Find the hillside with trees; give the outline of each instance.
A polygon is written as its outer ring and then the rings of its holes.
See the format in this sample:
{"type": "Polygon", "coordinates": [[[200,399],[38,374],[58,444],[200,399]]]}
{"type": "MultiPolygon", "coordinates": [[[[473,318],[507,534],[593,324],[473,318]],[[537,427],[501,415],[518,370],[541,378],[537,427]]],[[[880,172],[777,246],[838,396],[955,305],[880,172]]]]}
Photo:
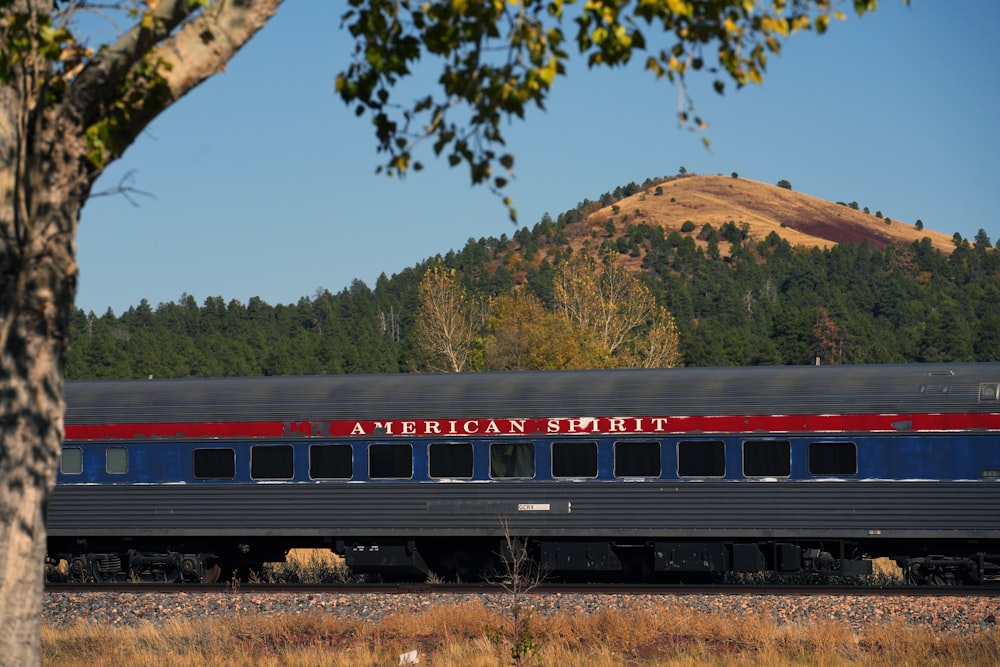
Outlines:
{"type": "Polygon", "coordinates": [[[68,370],[70,379],[395,372],[591,366],[796,364],[1000,360],[1000,253],[983,230],[971,241],[892,219],[854,203],[829,203],[793,191],[789,182],[772,186],[731,176],[697,177],[687,175],[622,186],[563,213],[498,238],[481,238],[389,277],[383,274],[372,288],[358,280],[337,294],[321,289],[291,305],[270,305],[254,297],[247,303],[212,296],[199,303],[190,295],[154,306],[144,301],[121,315],[74,312],[68,370]],[[437,323],[437,332],[460,344],[461,363],[433,341],[435,315],[426,291],[436,275],[438,295],[464,303],[452,324],[437,323]],[[643,304],[624,345],[612,341],[599,319],[626,318],[623,305],[629,298],[643,304]],[[596,281],[611,276],[621,282],[620,291],[582,313],[582,297],[603,294],[596,281]],[[676,340],[676,349],[659,358],[649,344],[676,340]]]}

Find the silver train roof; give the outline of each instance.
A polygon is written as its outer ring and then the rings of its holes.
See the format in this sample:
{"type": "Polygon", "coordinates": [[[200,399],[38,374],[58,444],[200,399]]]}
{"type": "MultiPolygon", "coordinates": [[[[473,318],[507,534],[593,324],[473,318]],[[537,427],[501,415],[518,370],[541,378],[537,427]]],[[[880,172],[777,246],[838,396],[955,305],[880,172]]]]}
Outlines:
{"type": "Polygon", "coordinates": [[[673,416],[783,414],[875,414],[1000,411],[1000,363],[928,364],[649,369],[557,371],[258,377],[67,382],[67,424],[148,423],[183,421],[278,421],[311,420],[520,418],[600,416],[673,416]]]}

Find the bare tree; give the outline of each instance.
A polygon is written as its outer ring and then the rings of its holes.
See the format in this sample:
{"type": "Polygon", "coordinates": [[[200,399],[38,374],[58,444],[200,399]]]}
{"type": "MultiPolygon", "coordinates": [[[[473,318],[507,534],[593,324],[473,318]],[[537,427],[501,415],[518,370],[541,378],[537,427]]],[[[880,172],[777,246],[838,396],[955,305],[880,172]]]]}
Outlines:
{"type": "Polygon", "coordinates": [[[475,303],[469,299],[466,291],[457,281],[455,270],[438,264],[429,268],[419,286],[419,307],[414,335],[418,346],[432,359],[444,363],[444,367],[436,369],[457,372],[463,371],[469,359],[477,333],[475,303]]]}

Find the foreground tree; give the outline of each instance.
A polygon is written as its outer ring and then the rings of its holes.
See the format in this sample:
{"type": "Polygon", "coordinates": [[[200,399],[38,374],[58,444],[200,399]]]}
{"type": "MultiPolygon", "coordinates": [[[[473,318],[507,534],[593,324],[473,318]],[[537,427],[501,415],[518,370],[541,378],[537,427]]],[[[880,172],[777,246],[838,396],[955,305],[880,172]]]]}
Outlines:
{"type": "Polygon", "coordinates": [[[0,1],[0,170],[0,394],[0,588],[0,665],[30,665],[39,662],[39,634],[45,548],[44,510],[54,482],[63,431],[63,373],[77,278],[75,243],[79,213],[103,167],[120,155],[158,113],[217,71],[273,15],[279,1],[247,3],[221,2],[204,9],[188,0],[166,0],[146,6],[139,22],[108,47],[92,53],[77,43],[68,28],[70,18],[55,1],[0,1]]]}
{"type": "MultiPolygon", "coordinates": [[[[0,0],[0,371],[0,600],[0,664],[29,665],[38,662],[45,501],[52,488],[62,435],[64,364],[76,284],[75,238],[80,211],[96,179],[158,114],[215,73],[274,15],[280,0],[128,0],[93,5],[96,11],[133,24],[115,40],[91,51],[72,35],[76,13],[91,8],[86,0],[0,0]]],[[[681,83],[680,120],[700,126],[682,86],[689,71],[707,68],[718,73],[715,88],[761,81],[768,53],[780,50],[780,40],[798,29],[824,31],[836,13],[832,0],[774,0],[769,4],[742,0],[600,0],[579,4],[545,0],[483,3],[415,2],[408,0],[352,0],[345,21],[355,41],[356,62],[337,78],[337,92],[362,115],[371,114],[379,150],[389,154],[384,168],[392,175],[420,167],[411,157],[416,143],[425,139],[453,165],[467,164],[473,181],[501,191],[514,157],[497,149],[504,144],[500,121],[522,116],[531,103],[540,107],[569,56],[563,24],[576,26],[575,45],[591,65],[619,65],[649,47],[648,69],[656,76],[681,83]],[[409,104],[397,105],[389,93],[423,55],[441,58],[440,89],[409,104]],[[706,63],[705,54],[715,54],[718,64],[706,63]]],[[[858,14],[875,7],[875,0],[852,0],[858,14]]]]}

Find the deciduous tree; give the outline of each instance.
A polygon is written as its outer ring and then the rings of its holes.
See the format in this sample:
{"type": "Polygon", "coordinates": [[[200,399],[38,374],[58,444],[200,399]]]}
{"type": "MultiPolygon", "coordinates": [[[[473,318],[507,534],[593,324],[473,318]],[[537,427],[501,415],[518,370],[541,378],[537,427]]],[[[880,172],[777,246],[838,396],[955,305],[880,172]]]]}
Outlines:
{"type": "Polygon", "coordinates": [[[469,298],[466,291],[457,281],[455,270],[436,263],[427,270],[419,286],[419,307],[414,334],[416,345],[426,353],[438,370],[457,372],[464,370],[472,352],[477,332],[474,303],[469,298]]]}
{"type": "Polygon", "coordinates": [[[817,363],[828,364],[837,364],[845,362],[845,334],[833,319],[825,308],[821,308],[818,314],[817,319],[812,331],[813,337],[812,352],[817,363]]]}
{"type": "Polygon", "coordinates": [[[639,367],[668,367],[680,364],[679,335],[671,314],[658,305],[649,289],[625,268],[611,261],[600,263],[591,256],[579,254],[560,266],[553,280],[555,308],[583,331],[587,331],[605,351],[611,365],[639,367]]]}
{"type": "Polygon", "coordinates": [[[599,368],[607,365],[607,358],[601,345],[597,344],[587,331],[581,330],[561,314],[548,311],[537,297],[529,293],[519,293],[497,297],[491,301],[485,349],[485,362],[487,370],[529,370],[599,368]]]}
{"type": "Polygon", "coordinates": [[[680,348],[680,335],[675,320],[669,311],[662,307],[655,307],[647,327],[633,338],[627,346],[627,353],[622,358],[626,366],[642,368],[670,368],[682,365],[683,357],[680,348]]]}

